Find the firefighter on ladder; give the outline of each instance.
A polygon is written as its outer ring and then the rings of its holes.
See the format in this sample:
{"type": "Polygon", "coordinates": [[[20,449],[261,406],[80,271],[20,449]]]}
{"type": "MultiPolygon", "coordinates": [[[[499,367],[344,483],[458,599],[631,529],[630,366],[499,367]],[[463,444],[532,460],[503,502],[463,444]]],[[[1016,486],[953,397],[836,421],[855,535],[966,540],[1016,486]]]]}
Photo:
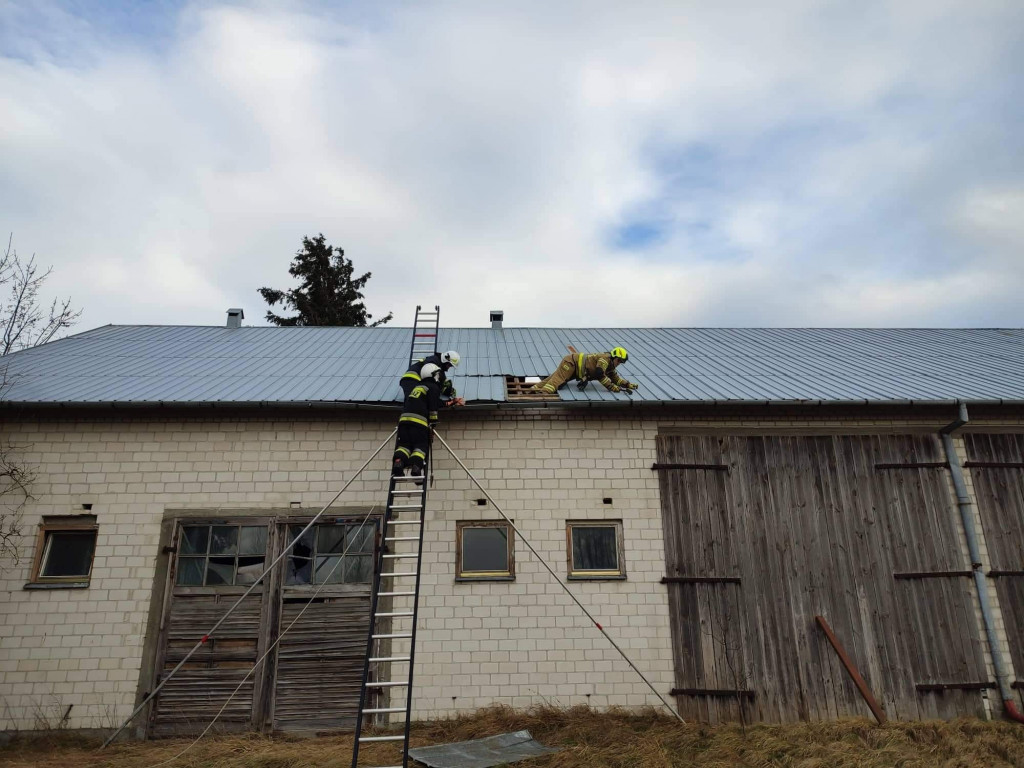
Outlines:
{"type": "Polygon", "coordinates": [[[398,426],[397,437],[397,445],[393,458],[392,476],[404,476],[406,468],[411,468],[410,476],[422,476],[430,443],[432,429],[438,419],[438,411],[443,405],[440,395],[440,383],[441,367],[432,363],[424,363],[419,372],[420,380],[409,391],[405,399],[398,426]]]}
{"type": "Polygon", "coordinates": [[[543,381],[535,384],[532,390],[552,394],[572,378],[576,378],[580,390],[584,389],[590,381],[598,381],[608,390],[616,393],[621,391],[630,396],[638,389],[638,385],[630,382],[620,376],[616,370],[617,366],[628,360],[628,352],[622,347],[616,347],[607,353],[590,354],[573,352],[563,357],[555,371],[543,381]]]}
{"type": "Polygon", "coordinates": [[[437,352],[428,357],[420,359],[414,362],[400,380],[400,386],[405,397],[418,385],[422,377],[422,368],[429,363],[438,366],[440,370],[440,394],[445,406],[461,406],[465,404],[464,399],[456,396],[456,391],[452,383],[447,377],[447,372],[453,368],[457,367],[461,359],[458,352],[451,350],[443,353],[437,352]]]}

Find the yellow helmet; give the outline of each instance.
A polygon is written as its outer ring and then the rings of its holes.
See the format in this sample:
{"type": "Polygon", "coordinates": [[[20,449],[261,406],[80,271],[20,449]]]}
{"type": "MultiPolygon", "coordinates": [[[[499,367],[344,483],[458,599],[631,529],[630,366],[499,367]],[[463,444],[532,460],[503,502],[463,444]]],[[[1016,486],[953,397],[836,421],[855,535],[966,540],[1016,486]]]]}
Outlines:
{"type": "Polygon", "coordinates": [[[612,358],[620,360],[624,362],[628,360],[628,354],[625,348],[621,347],[616,347],[612,349],[610,354],[612,358]]]}

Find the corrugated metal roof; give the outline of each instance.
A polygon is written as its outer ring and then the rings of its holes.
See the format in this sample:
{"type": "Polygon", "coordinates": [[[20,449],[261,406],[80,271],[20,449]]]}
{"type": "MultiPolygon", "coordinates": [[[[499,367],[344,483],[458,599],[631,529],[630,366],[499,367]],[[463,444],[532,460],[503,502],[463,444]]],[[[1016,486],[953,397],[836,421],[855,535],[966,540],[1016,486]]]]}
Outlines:
{"type": "MultiPolygon", "coordinates": [[[[621,344],[630,351],[630,359],[620,372],[642,387],[632,400],[592,384],[582,393],[572,384],[559,391],[563,402],[627,403],[738,401],[1024,401],[1024,329],[882,329],[656,328],[652,329],[458,328],[441,330],[439,349],[458,349],[463,359],[454,379],[460,393],[473,402],[505,401],[504,376],[544,375],[553,370],[571,343],[581,351],[602,351],[621,344]]],[[[407,328],[107,326],[7,356],[8,402],[86,404],[392,403],[400,399],[396,381],[406,367],[411,331],[407,328]]]]}

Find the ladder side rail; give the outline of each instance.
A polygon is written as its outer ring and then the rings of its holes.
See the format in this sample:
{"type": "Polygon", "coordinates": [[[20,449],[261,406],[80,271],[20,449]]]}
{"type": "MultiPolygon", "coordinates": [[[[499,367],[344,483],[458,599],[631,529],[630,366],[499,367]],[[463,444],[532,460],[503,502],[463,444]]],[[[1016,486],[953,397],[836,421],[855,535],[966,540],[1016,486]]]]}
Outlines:
{"type": "Polygon", "coordinates": [[[428,449],[427,460],[424,471],[423,480],[423,491],[420,510],[420,532],[417,555],[417,561],[411,621],[412,620],[408,669],[408,685],[406,691],[406,702],[403,757],[403,768],[408,768],[409,757],[408,753],[411,723],[411,707],[413,696],[413,678],[416,650],[418,611],[421,582],[423,544],[425,537],[425,517],[427,501],[427,491],[432,464],[432,450],[428,449]]]}
{"type": "Polygon", "coordinates": [[[415,355],[416,340],[419,328],[421,306],[417,304],[414,318],[414,322],[411,337],[409,355],[409,364],[410,366],[418,359],[415,355]]]}
{"type": "Polygon", "coordinates": [[[359,740],[363,725],[363,711],[366,704],[370,659],[373,655],[373,649],[376,620],[376,614],[384,564],[384,555],[387,548],[384,541],[392,514],[391,508],[393,504],[395,483],[392,478],[389,482],[389,491],[383,519],[383,526],[380,533],[381,539],[377,554],[374,572],[366,650],[361,681],[359,705],[357,712],[354,740],[352,768],[356,768],[358,762],[359,746],[359,740]]]}

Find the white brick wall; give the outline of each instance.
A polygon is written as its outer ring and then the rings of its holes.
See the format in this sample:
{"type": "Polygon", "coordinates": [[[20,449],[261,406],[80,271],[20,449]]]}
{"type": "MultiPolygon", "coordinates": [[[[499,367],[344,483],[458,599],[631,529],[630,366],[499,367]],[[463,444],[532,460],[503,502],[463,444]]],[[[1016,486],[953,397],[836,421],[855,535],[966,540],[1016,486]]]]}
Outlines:
{"type": "MultiPolygon", "coordinates": [[[[5,432],[38,475],[25,519],[21,564],[0,569],[0,728],[30,728],[59,719],[71,704],[70,727],[108,727],[130,714],[136,696],[158,552],[159,527],[165,510],[286,510],[293,501],[308,509],[323,506],[393,429],[390,415],[304,419],[230,418],[214,414],[208,419],[121,417],[8,423],[5,432]],[[43,515],[78,513],[89,502],[100,526],[91,586],[86,590],[23,590],[31,566],[35,527],[43,515]]],[[[565,576],[565,520],[570,519],[622,519],[627,581],[572,582],[570,586],[660,692],[672,688],[672,658],[666,597],[657,476],[650,470],[659,426],[704,424],[765,431],[801,425],[789,419],[673,422],[616,418],[601,410],[564,412],[547,410],[452,418],[441,434],[559,575],[565,576]]],[[[468,710],[498,702],[518,707],[532,704],[657,705],[655,697],[541,567],[520,540],[516,548],[516,580],[511,583],[454,583],[455,522],[498,517],[493,507],[474,503],[483,496],[438,444],[427,521],[414,709],[418,718],[468,710]]],[[[390,445],[339,501],[341,505],[383,504],[390,445]]],[[[899,429],[897,422],[859,421],[861,429],[899,429]]]]}

